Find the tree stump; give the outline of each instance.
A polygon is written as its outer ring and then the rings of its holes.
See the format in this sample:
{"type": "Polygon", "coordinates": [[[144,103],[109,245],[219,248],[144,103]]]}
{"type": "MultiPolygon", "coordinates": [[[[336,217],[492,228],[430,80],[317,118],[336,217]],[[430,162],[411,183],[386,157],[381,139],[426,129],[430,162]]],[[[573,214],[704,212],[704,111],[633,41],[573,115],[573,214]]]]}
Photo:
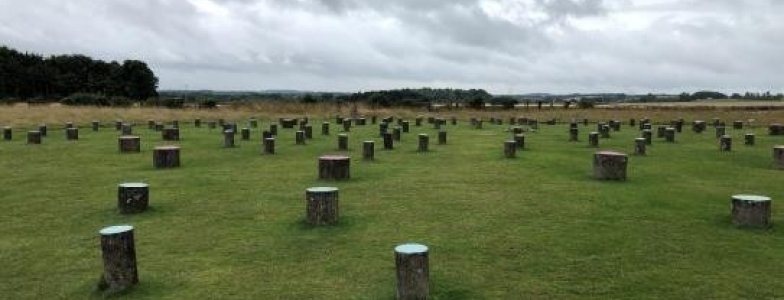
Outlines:
{"type": "Polygon", "coordinates": [[[385,150],[393,150],[394,146],[392,134],[388,132],[386,132],[382,134],[383,140],[383,145],[385,150]]]}
{"type": "Polygon", "coordinates": [[[268,138],[264,138],[263,145],[263,150],[265,154],[275,154],[275,138],[269,137],[268,138]]]}
{"type": "Polygon", "coordinates": [[[249,121],[249,126],[252,128],[258,128],[258,120],[255,118],[251,118],[249,121]]]}
{"type": "Polygon", "coordinates": [[[118,119],[119,120],[115,120],[115,127],[116,131],[120,131],[122,128],[123,121],[118,119]]]}
{"type": "Polygon", "coordinates": [[[765,196],[751,195],[733,195],[731,199],[732,207],[731,212],[732,222],[735,226],[742,227],[763,228],[767,228],[772,225],[771,218],[771,198],[765,196]]]}
{"type": "Polygon", "coordinates": [[[79,139],[79,135],[78,128],[75,128],[71,127],[73,128],[68,128],[65,130],[66,134],[66,139],[69,140],[77,140],[79,139]]]}
{"type": "Polygon", "coordinates": [[[599,145],[599,133],[597,132],[590,132],[589,135],[589,146],[594,147],[598,147],[599,145]]]}
{"type": "Polygon", "coordinates": [[[402,132],[404,133],[408,133],[410,125],[409,126],[409,121],[403,121],[401,124],[402,132]]]}
{"type": "Polygon", "coordinates": [[[159,122],[155,124],[155,131],[158,132],[163,132],[164,128],[164,124],[159,122]]]}
{"type": "Polygon", "coordinates": [[[642,132],[642,136],[645,140],[647,145],[652,145],[652,131],[649,129],[644,129],[642,132]]]}
{"type": "Polygon", "coordinates": [[[450,121],[451,125],[457,125],[457,118],[453,116],[453,117],[450,118],[450,121]]]}
{"type": "Polygon", "coordinates": [[[158,146],[154,148],[153,155],[153,163],[154,167],[159,169],[166,168],[175,168],[180,166],[180,147],[176,146],[158,146]]]}
{"type": "Polygon", "coordinates": [[[284,119],[280,119],[279,121],[283,129],[290,129],[294,127],[295,123],[293,119],[285,118],[284,119]]]}
{"type": "Polygon", "coordinates": [[[108,226],[99,231],[103,262],[103,273],[97,287],[101,290],[105,290],[111,294],[121,292],[137,284],[138,280],[134,240],[133,227],[129,225],[108,226]]]}
{"type": "Polygon", "coordinates": [[[306,223],[313,225],[333,225],[338,223],[339,212],[338,197],[338,188],[334,187],[313,187],[306,189],[306,223]]]}
{"type": "Polygon", "coordinates": [[[779,169],[784,169],[784,145],[777,145],[773,147],[773,158],[774,168],[779,169]]]}
{"type": "Polygon", "coordinates": [[[577,142],[578,140],[579,129],[577,128],[570,128],[569,131],[569,141],[572,142],[577,142]]]}
{"type": "Polygon", "coordinates": [[[325,180],[346,180],[350,179],[350,157],[346,156],[338,155],[324,155],[319,158],[319,178],[325,180]]]}
{"type": "Polygon", "coordinates": [[[265,139],[269,138],[273,138],[273,136],[271,132],[267,130],[263,131],[262,132],[262,142],[265,139]]]}
{"type": "Polygon", "coordinates": [[[363,159],[366,160],[374,160],[374,141],[364,141],[363,144],[363,159]]]}
{"type": "Polygon", "coordinates": [[[350,132],[351,124],[351,120],[349,119],[344,119],[342,124],[343,130],[343,132],[350,132]]]}
{"type": "Polygon", "coordinates": [[[658,126],[657,129],[657,138],[663,138],[665,137],[666,127],[667,126],[658,126]]]}
{"type": "Polygon", "coordinates": [[[148,129],[153,130],[155,130],[156,124],[156,122],[155,121],[150,119],[150,120],[147,121],[148,127],[148,129]]]}
{"type": "Polygon", "coordinates": [[[27,144],[41,144],[42,135],[40,131],[28,131],[27,136],[27,144]]]}
{"type": "Polygon", "coordinates": [[[119,151],[122,153],[140,152],[140,136],[119,136],[118,141],[119,151]]]}
{"type": "Polygon", "coordinates": [[[223,135],[224,137],[224,148],[231,148],[235,147],[235,135],[233,131],[234,130],[229,129],[225,130],[223,135]]]}
{"type": "Polygon", "coordinates": [[[635,141],[635,154],[638,155],[646,155],[646,145],[647,143],[645,138],[636,138],[635,141]]]}
{"type": "Polygon", "coordinates": [[[270,124],[269,128],[269,132],[274,136],[277,136],[278,134],[278,125],[276,124],[270,124]]]}
{"type": "Polygon", "coordinates": [[[632,118],[630,118],[629,121],[629,126],[631,127],[635,127],[636,125],[636,119],[632,118]]]}
{"type": "Polygon", "coordinates": [[[447,132],[444,130],[440,130],[438,133],[438,143],[439,145],[443,145],[447,144],[447,132]]]}
{"type": "Polygon", "coordinates": [[[298,145],[305,145],[305,132],[301,130],[295,132],[295,143],[298,145]]]}
{"type": "Polygon", "coordinates": [[[13,135],[12,128],[8,126],[5,126],[3,130],[3,136],[4,140],[8,141],[12,140],[13,135]]]}
{"type": "Polygon", "coordinates": [[[408,243],[399,245],[394,248],[395,255],[396,275],[397,282],[396,289],[396,298],[400,300],[406,300],[427,299],[429,295],[429,270],[428,247],[421,244],[408,243]]]}
{"type": "Polygon", "coordinates": [[[699,120],[695,120],[692,124],[692,130],[696,133],[701,133],[706,129],[706,125],[705,121],[699,120]]]}
{"type": "Polygon", "coordinates": [[[628,160],[627,155],[623,153],[611,151],[599,151],[594,154],[593,165],[593,178],[601,180],[626,180],[626,172],[628,160]]]}
{"type": "Polygon", "coordinates": [[[250,129],[248,128],[242,128],[241,131],[241,140],[250,140],[250,129]]]}
{"type": "Polygon", "coordinates": [[[731,136],[727,135],[723,135],[720,139],[720,151],[731,151],[732,147],[732,140],[731,136]]]}
{"type": "Polygon", "coordinates": [[[65,127],[63,128],[67,129],[70,128],[74,128],[74,126],[72,122],[66,122],[65,127]]]}
{"type": "Polygon", "coordinates": [[[38,130],[40,132],[40,136],[43,137],[47,136],[47,125],[45,124],[40,124],[38,130]]]}
{"type": "Polygon", "coordinates": [[[512,140],[508,140],[504,142],[504,156],[507,158],[515,158],[516,156],[516,149],[517,145],[516,141],[512,140]]]}
{"type": "Polygon", "coordinates": [[[664,137],[666,142],[673,143],[675,142],[675,132],[676,132],[675,128],[670,127],[666,127],[668,128],[665,128],[664,137]]]}
{"type": "Polygon", "coordinates": [[[346,134],[340,133],[342,134],[338,134],[338,150],[345,151],[349,150],[348,149],[348,135],[346,134]]]}
{"type": "Polygon", "coordinates": [[[371,115],[371,124],[376,124],[377,122],[377,116],[373,115],[372,117],[371,115]]]}
{"type": "Polygon", "coordinates": [[[132,128],[131,124],[125,123],[123,123],[121,129],[121,135],[132,135],[132,128]]]}
{"type": "Polygon", "coordinates": [[[383,122],[379,123],[379,136],[382,136],[382,138],[384,134],[388,132],[388,123],[381,121],[383,122]]]}
{"type": "Polygon", "coordinates": [[[304,132],[306,140],[307,139],[312,139],[313,137],[313,130],[312,125],[306,125],[304,128],[304,132]]]}
{"type": "Polygon", "coordinates": [[[396,126],[392,131],[392,136],[394,141],[401,141],[401,134],[402,128],[398,126],[396,126]]]}
{"type": "Polygon", "coordinates": [[[335,119],[335,123],[339,125],[343,125],[342,124],[344,120],[344,118],[340,116],[336,116],[335,119]]]}
{"type": "Polygon", "coordinates": [[[418,135],[418,152],[426,152],[428,151],[429,137],[426,133],[422,133],[418,135]]]}
{"type": "Polygon", "coordinates": [[[751,133],[748,133],[744,135],[745,146],[746,145],[751,146],[755,145],[755,134],[751,133]]]}
{"type": "Polygon", "coordinates": [[[743,121],[742,121],[737,120],[733,122],[733,129],[743,129],[743,121]]]}
{"type": "Polygon", "coordinates": [[[194,127],[199,128],[200,128],[202,123],[201,120],[202,119],[197,118],[195,119],[194,120],[194,127]]]}
{"type": "Polygon", "coordinates": [[[330,123],[328,122],[323,122],[322,125],[321,129],[322,135],[329,135],[329,127],[330,123]]]}
{"type": "Polygon", "coordinates": [[[780,135],[784,135],[784,125],[778,123],[774,123],[769,125],[769,135],[776,136],[780,135]]]}
{"type": "Polygon", "coordinates": [[[98,121],[93,121],[91,122],[92,130],[94,131],[98,131],[100,126],[100,122],[98,121]]]}
{"type": "Polygon", "coordinates": [[[420,116],[415,119],[415,126],[417,127],[421,127],[423,119],[424,118],[420,116]]]}
{"type": "Polygon", "coordinates": [[[715,127],[715,132],[716,138],[722,138],[722,136],[726,135],[726,128],[722,126],[717,126],[719,127],[715,127]]]}
{"type": "Polygon", "coordinates": [[[179,129],[177,128],[164,128],[162,132],[162,139],[165,141],[178,141],[179,139],[179,129]]]}
{"type": "Polygon", "coordinates": [[[122,183],[118,185],[118,208],[120,213],[127,214],[143,212],[147,209],[149,201],[149,185],[145,183],[122,183]]]}

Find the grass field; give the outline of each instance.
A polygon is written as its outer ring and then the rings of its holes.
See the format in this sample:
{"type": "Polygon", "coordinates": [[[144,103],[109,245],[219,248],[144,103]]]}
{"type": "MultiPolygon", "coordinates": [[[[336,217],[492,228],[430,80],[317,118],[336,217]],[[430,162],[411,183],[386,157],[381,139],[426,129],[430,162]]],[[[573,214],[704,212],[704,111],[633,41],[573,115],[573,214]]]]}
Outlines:
{"type": "MultiPolygon", "coordinates": [[[[101,296],[94,289],[102,268],[97,230],[109,224],[134,225],[140,284],[123,297],[131,299],[393,299],[394,293],[393,246],[411,240],[429,245],[433,299],[615,298],[646,299],[784,298],[784,233],[776,226],[768,230],[742,230],[730,225],[730,195],[741,193],[763,194],[773,198],[773,224],[784,222],[784,210],[776,201],[784,198],[783,171],[771,169],[771,146],[784,143],[784,137],[767,136],[765,128],[727,131],[734,137],[734,151],[721,153],[711,128],[703,134],[694,134],[686,126],[673,145],[656,139],[645,157],[630,156],[628,182],[603,182],[590,179],[593,148],[587,147],[587,135],[596,125],[580,126],[580,143],[569,143],[566,125],[540,126],[540,131],[526,133],[527,148],[514,159],[503,158],[502,142],[510,137],[505,126],[486,125],[482,130],[471,129],[463,118],[458,126],[447,125],[449,144],[435,146],[436,132],[430,126],[414,127],[392,151],[382,151],[376,125],[357,127],[349,132],[352,180],[344,182],[326,182],[317,180],[317,156],[336,152],[338,127],[333,124],[331,136],[321,136],[317,125],[307,146],[295,145],[293,129],[280,130],[276,155],[261,155],[260,130],[270,124],[264,119],[249,141],[238,141],[238,148],[223,149],[220,131],[182,125],[182,168],[156,171],[152,166],[152,147],[165,144],[158,133],[139,125],[133,130],[142,137],[142,154],[119,154],[115,129],[107,127],[93,133],[84,121],[94,116],[72,116],[81,121],[80,141],[67,141],[60,124],[50,123],[50,132],[41,145],[25,145],[23,124],[29,120],[17,120],[13,141],[0,143],[0,166],[5,174],[0,193],[0,299],[78,299],[101,296]],[[315,185],[340,187],[340,225],[317,229],[304,225],[304,190],[315,185]],[[119,215],[116,206],[117,183],[139,180],[150,184],[150,210],[138,215],[119,215]],[[361,161],[361,140],[376,139],[376,162],[361,161]],[[417,133],[431,134],[431,153],[416,153],[417,133]],[[757,146],[743,146],[742,134],[757,132],[757,146]]],[[[626,125],[601,142],[601,148],[632,152],[636,129],[626,125]]],[[[122,114],[103,115],[104,124],[122,114]]],[[[707,112],[700,117],[707,120],[715,112],[707,112]]],[[[753,113],[736,113],[746,120],[753,113]]],[[[649,112],[635,112],[638,119],[649,112]]]]}

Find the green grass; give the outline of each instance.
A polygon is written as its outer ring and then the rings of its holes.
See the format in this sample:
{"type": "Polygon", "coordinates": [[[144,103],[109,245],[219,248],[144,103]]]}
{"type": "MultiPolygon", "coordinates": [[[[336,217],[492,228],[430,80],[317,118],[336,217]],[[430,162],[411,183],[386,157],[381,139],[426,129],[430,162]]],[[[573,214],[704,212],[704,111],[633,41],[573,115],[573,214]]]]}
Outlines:
{"type": "MultiPolygon", "coordinates": [[[[580,126],[580,142],[570,144],[566,127],[541,125],[539,132],[525,134],[527,147],[515,160],[503,158],[503,141],[511,137],[504,126],[485,125],[485,130],[470,129],[466,123],[448,127],[449,145],[436,145],[436,131],[429,127],[414,127],[392,151],[383,151],[376,125],[354,128],[350,134],[353,179],[345,182],[326,182],[317,180],[317,156],[337,152],[337,125],[329,136],[320,136],[320,121],[315,121],[314,138],[305,146],[294,145],[294,130],[281,129],[275,155],[261,155],[260,129],[254,131],[252,141],[238,141],[239,148],[223,149],[220,131],[186,126],[181,130],[182,168],[158,171],[152,168],[152,147],[163,144],[160,134],[139,126],[134,131],[142,136],[141,154],[119,154],[115,130],[105,127],[96,133],[82,127],[79,142],[66,141],[62,130],[52,129],[41,145],[25,145],[23,131],[17,129],[14,141],[0,143],[0,167],[4,171],[0,190],[0,299],[78,299],[101,296],[94,289],[102,268],[97,230],[105,226],[125,223],[134,225],[140,284],[123,297],[134,299],[207,299],[211,298],[284,299],[391,299],[395,296],[393,246],[411,240],[429,245],[433,299],[608,298],[645,299],[784,298],[784,233],[776,226],[769,230],[741,230],[729,224],[730,195],[753,192],[784,200],[783,171],[771,169],[771,145],[784,143],[784,138],[767,136],[764,129],[727,131],[734,137],[734,152],[721,154],[711,129],[698,136],[685,128],[673,145],[656,139],[647,157],[630,156],[628,182],[600,182],[590,178],[593,148],[587,147],[587,135],[596,125],[580,126]],[[340,187],[340,225],[315,228],[304,225],[304,190],[312,186],[340,187]],[[140,215],[120,215],[116,208],[116,185],[126,181],[142,181],[151,184],[150,209],[140,215]],[[376,139],[376,162],[361,161],[361,141],[376,139]],[[416,133],[431,134],[431,153],[417,153],[416,133]],[[757,146],[743,146],[742,134],[749,131],[757,132],[757,146]]],[[[601,139],[601,148],[632,152],[637,130],[626,125],[610,139],[601,139]]],[[[773,223],[784,222],[782,206],[773,204],[773,223]]]]}

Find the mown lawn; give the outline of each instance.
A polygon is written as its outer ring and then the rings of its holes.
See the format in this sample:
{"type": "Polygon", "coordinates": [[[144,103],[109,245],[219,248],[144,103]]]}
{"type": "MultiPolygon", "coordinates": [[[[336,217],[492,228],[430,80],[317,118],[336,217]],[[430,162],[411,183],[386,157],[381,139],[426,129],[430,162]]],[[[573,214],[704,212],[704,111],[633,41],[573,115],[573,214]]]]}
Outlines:
{"type": "MultiPolygon", "coordinates": [[[[13,141],[0,143],[0,167],[3,171],[0,198],[0,299],[78,299],[101,296],[94,290],[102,268],[97,230],[111,224],[134,225],[140,284],[123,297],[134,299],[201,299],[222,298],[273,299],[393,299],[395,287],[393,246],[408,241],[429,245],[433,299],[607,298],[646,299],[784,298],[784,233],[776,226],[768,230],[737,229],[729,223],[730,195],[741,193],[763,194],[774,198],[773,223],[784,222],[784,210],[776,201],[784,198],[784,171],[771,169],[771,146],[784,143],[784,137],[767,136],[765,128],[727,131],[734,137],[734,152],[721,153],[711,128],[698,136],[686,126],[673,145],[656,138],[646,157],[630,156],[628,182],[600,182],[590,178],[593,148],[587,147],[587,135],[596,125],[580,126],[580,143],[568,143],[567,125],[541,125],[539,131],[526,133],[527,148],[514,159],[504,159],[502,142],[510,137],[505,126],[486,125],[482,130],[471,129],[465,119],[457,126],[447,125],[449,145],[436,145],[436,131],[429,126],[414,127],[392,151],[383,151],[376,124],[351,129],[352,180],[344,182],[326,182],[317,180],[317,156],[336,152],[338,127],[332,122],[332,136],[320,136],[320,120],[314,121],[314,139],[304,146],[295,145],[292,129],[280,129],[276,155],[261,155],[260,130],[270,125],[267,119],[252,133],[252,141],[239,141],[237,148],[223,149],[220,131],[186,124],[181,128],[182,168],[156,171],[152,166],[152,147],[164,144],[159,134],[140,125],[133,130],[142,137],[142,154],[118,154],[116,130],[106,127],[95,133],[82,123],[79,142],[68,142],[60,125],[52,125],[42,145],[25,145],[24,129],[16,129],[13,141]],[[314,186],[340,187],[340,225],[315,229],[304,224],[304,189],[314,186]],[[117,183],[137,180],[151,184],[150,210],[138,215],[119,215],[116,206],[117,183]],[[376,162],[361,161],[361,141],[376,139],[376,162]],[[416,133],[431,134],[431,153],[416,153],[416,133]],[[743,146],[745,132],[757,132],[757,146],[743,146]]],[[[625,125],[609,139],[600,140],[601,148],[632,152],[637,129],[625,125]]]]}

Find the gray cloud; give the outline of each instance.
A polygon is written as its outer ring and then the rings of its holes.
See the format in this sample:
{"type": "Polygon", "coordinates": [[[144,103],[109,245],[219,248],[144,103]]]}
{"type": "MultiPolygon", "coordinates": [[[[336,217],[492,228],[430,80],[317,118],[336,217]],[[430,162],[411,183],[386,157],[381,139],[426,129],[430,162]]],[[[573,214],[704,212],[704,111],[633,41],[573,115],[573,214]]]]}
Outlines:
{"type": "Polygon", "coordinates": [[[109,60],[145,59],[159,76],[162,89],[302,89],[346,91],[419,86],[485,88],[498,93],[542,92],[673,92],[713,89],[725,91],[766,90],[781,91],[784,81],[778,70],[784,62],[784,23],[777,14],[784,8],[780,1],[638,0],[467,0],[445,1],[427,0],[371,1],[349,0],[158,0],[117,0],[113,1],[57,0],[26,1],[0,0],[0,42],[20,50],[46,54],[81,53],[109,60]]]}

